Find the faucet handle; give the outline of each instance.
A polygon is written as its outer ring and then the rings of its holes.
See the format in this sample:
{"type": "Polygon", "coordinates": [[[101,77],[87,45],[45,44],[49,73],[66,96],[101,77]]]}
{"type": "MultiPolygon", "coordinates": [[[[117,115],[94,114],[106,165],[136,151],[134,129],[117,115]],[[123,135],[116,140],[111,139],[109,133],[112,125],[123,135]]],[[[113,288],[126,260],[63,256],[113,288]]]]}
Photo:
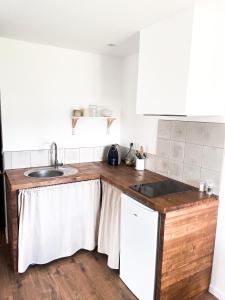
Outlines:
{"type": "Polygon", "coordinates": [[[55,162],[55,168],[62,167],[63,165],[63,163],[59,163],[58,160],[55,162]]]}

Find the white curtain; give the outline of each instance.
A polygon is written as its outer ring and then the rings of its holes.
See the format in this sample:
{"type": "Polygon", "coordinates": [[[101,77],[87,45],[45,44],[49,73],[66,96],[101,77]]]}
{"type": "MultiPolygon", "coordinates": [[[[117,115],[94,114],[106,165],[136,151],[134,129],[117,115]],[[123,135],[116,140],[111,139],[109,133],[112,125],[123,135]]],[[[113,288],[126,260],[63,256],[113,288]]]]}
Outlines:
{"type": "Polygon", "coordinates": [[[28,189],[19,191],[18,201],[19,227],[18,256],[18,272],[22,273],[27,269],[30,264],[43,264],[62,257],[70,256],[80,249],[92,250],[96,247],[100,208],[100,180],[92,180],[75,183],[36,188],[28,189]]]}
{"type": "Polygon", "coordinates": [[[119,263],[120,241],[120,222],[121,200],[121,191],[113,186],[103,181],[102,182],[102,205],[101,209],[99,229],[98,242],[98,252],[103,253],[108,255],[108,267],[115,269],[119,269],[119,263]]]}

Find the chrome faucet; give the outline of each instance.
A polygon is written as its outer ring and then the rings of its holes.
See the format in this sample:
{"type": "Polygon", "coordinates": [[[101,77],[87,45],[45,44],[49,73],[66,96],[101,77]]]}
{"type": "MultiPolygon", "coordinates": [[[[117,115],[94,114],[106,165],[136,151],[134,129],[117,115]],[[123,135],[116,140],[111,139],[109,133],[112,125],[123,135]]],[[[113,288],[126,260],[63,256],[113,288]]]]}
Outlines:
{"type": "Polygon", "coordinates": [[[54,167],[57,169],[58,167],[63,165],[62,163],[58,163],[58,150],[57,145],[54,141],[51,145],[51,150],[50,148],[51,152],[51,156],[52,154],[53,148],[55,152],[55,157],[53,163],[54,167]]]}

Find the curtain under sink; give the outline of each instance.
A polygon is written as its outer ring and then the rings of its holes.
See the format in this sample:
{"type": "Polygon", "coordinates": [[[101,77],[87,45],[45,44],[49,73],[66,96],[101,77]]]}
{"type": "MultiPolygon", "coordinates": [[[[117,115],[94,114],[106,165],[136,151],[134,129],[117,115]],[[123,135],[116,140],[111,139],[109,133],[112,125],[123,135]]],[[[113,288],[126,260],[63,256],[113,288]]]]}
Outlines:
{"type": "Polygon", "coordinates": [[[108,255],[108,267],[119,270],[120,237],[120,223],[121,191],[107,182],[102,181],[102,193],[101,188],[100,179],[80,182],[20,190],[18,197],[19,233],[18,246],[18,273],[25,272],[29,265],[36,264],[44,264],[59,258],[70,256],[81,249],[92,250],[98,245],[98,252],[108,255]]]}
{"type": "Polygon", "coordinates": [[[93,250],[97,244],[97,240],[100,210],[100,201],[101,197],[100,180],[81,181],[80,182],[20,190],[18,197],[19,231],[18,250],[18,272],[23,273],[32,264],[44,264],[56,259],[72,255],[80,249],[93,250]]]}

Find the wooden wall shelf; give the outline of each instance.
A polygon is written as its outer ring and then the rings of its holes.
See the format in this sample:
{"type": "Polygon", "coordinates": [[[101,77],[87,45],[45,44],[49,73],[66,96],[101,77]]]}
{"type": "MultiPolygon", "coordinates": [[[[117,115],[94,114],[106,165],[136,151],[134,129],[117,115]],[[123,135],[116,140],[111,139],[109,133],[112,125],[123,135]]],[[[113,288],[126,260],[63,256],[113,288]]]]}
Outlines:
{"type": "Polygon", "coordinates": [[[105,119],[107,122],[107,134],[111,133],[110,132],[110,128],[112,124],[117,118],[113,117],[84,117],[80,116],[82,117],[77,117],[73,116],[72,119],[72,134],[75,134],[75,130],[77,123],[79,119],[105,119]]]}

